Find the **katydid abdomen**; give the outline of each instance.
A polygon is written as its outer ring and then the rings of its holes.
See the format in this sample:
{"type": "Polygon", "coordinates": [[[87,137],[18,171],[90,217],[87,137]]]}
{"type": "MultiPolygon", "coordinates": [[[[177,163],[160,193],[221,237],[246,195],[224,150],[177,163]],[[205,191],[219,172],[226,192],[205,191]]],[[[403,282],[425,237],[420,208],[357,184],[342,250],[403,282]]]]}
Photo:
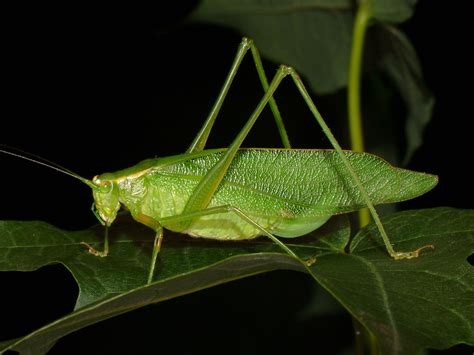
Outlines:
{"type": "MultiPolygon", "coordinates": [[[[245,149],[240,149],[210,202],[209,207],[228,205],[240,209],[261,226],[277,236],[286,237],[298,237],[317,229],[333,215],[353,211],[366,206],[358,188],[347,175],[344,166],[336,152],[331,150],[245,149]]],[[[98,178],[116,183],[119,190],[120,202],[130,210],[133,216],[144,215],[159,221],[163,218],[181,214],[195,187],[208,171],[222,156],[224,149],[205,150],[197,154],[190,154],[145,161],[134,167],[114,173],[103,174],[98,178]]],[[[364,153],[345,152],[367,190],[374,204],[397,202],[415,197],[429,190],[436,185],[437,178],[432,175],[396,168],[376,156],[364,153]]],[[[211,239],[250,239],[262,234],[260,230],[249,224],[233,213],[218,213],[197,218],[183,230],[180,223],[162,223],[163,227],[175,231],[211,239]]]]}

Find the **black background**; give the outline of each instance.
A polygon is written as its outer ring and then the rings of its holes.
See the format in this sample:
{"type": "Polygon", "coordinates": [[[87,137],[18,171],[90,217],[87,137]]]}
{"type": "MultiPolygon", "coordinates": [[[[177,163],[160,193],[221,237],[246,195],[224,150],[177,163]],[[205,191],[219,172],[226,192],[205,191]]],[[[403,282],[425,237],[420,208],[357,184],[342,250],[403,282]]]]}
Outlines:
{"type": "MultiPolygon", "coordinates": [[[[208,112],[229,68],[240,38],[238,32],[214,26],[183,23],[195,4],[190,2],[187,8],[173,7],[147,9],[148,17],[137,16],[131,9],[32,7],[5,8],[2,40],[2,116],[0,143],[28,151],[63,165],[85,177],[130,166],[144,158],[182,153],[189,144],[208,112]]],[[[314,292],[311,282],[305,275],[282,271],[250,278],[142,309],[87,328],[60,340],[51,353],[159,353],[199,354],[218,352],[231,354],[284,353],[334,353],[351,345],[352,337],[350,316],[339,314],[304,320],[294,318],[314,292]]],[[[439,186],[427,195],[404,205],[404,209],[440,206],[472,208],[472,103],[472,35],[466,9],[447,7],[445,3],[423,0],[418,4],[414,17],[402,26],[418,52],[428,86],[437,99],[433,118],[425,133],[425,142],[412,159],[409,168],[439,174],[439,186]]],[[[26,162],[1,156],[1,219],[44,220],[65,229],[82,229],[95,223],[90,207],[92,197],[87,187],[65,176],[26,162]]],[[[13,314],[1,313],[0,340],[20,336],[71,311],[78,291],[71,276],[61,266],[49,266],[32,273],[5,273],[0,276],[1,309],[11,309],[13,314]]],[[[262,94],[251,60],[246,60],[209,141],[209,147],[226,146],[238,131],[262,94]]],[[[288,116],[297,117],[289,132],[296,147],[328,147],[317,126],[308,126],[309,114],[292,86],[283,84],[278,97],[288,116]]],[[[245,146],[279,146],[278,137],[268,115],[257,123],[245,146]]],[[[342,109],[331,106],[346,93],[342,91],[328,97],[315,97],[325,118],[342,109]]],[[[346,129],[327,119],[338,137],[346,137],[346,129]]],[[[265,62],[268,74],[276,67],[276,63],[265,62]]],[[[458,347],[450,353],[463,353],[467,347],[458,347]]]]}

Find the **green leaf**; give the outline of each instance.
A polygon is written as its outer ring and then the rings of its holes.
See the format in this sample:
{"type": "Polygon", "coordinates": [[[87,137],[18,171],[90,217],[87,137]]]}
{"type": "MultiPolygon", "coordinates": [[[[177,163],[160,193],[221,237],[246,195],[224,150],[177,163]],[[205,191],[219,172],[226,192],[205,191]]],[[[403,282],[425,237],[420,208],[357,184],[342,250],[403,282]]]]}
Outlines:
{"type": "Polygon", "coordinates": [[[397,23],[403,22],[409,19],[413,15],[414,7],[418,0],[367,0],[371,2],[371,7],[372,17],[378,21],[384,22],[397,23]]]}
{"type": "Polygon", "coordinates": [[[167,233],[157,270],[160,280],[148,286],[144,286],[151,250],[152,232],[125,219],[113,228],[111,255],[105,258],[92,257],[79,245],[79,241],[97,242],[101,236],[100,229],[95,228],[80,232],[65,232],[40,222],[1,222],[0,227],[0,270],[31,270],[53,262],[63,263],[73,274],[82,290],[74,312],[6,346],[2,343],[3,349],[14,349],[32,354],[40,346],[45,350],[61,337],[85,326],[143,306],[257,273],[279,269],[287,269],[308,272],[363,324],[378,337],[382,348],[386,353],[411,354],[422,348],[446,348],[459,343],[474,344],[474,276],[472,266],[465,260],[474,250],[474,210],[438,209],[400,212],[383,220],[396,250],[411,250],[427,244],[434,244],[435,250],[426,250],[418,259],[395,261],[389,257],[372,225],[357,234],[351,245],[351,255],[342,251],[349,239],[350,232],[346,218],[333,218],[327,225],[311,235],[293,240],[287,245],[304,259],[316,257],[316,262],[308,269],[301,262],[282,253],[276,246],[264,239],[233,243],[208,241],[167,233]]]}
{"type": "Polygon", "coordinates": [[[406,165],[415,151],[421,146],[423,137],[424,128],[429,123],[432,113],[435,99],[424,83],[421,67],[415,50],[406,36],[393,26],[384,25],[375,27],[371,33],[370,42],[377,50],[371,54],[376,57],[377,66],[387,73],[396,86],[407,108],[407,116],[405,122],[405,135],[407,143],[402,165],[406,165]]]}
{"type": "Polygon", "coordinates": [[[394,261],[388,258],[373,224],[358,233],[351,244],[351,253],[346,255],[327,255],[319,258],[318,262],[311,267],[319,282],[326,288],[362,323],[376,335],[384,354],[414,354],[423,348],[445,349],[460,343],[474,344],[474,268],[466,260],[474,251],[474,210],[459,210],[447,208],[407,211],[393,214],[382,221],[397,251],[413,250],[428,244],[434,245],[435,249],[425,251],[417,259],[394,261]]]}
{"type": "Polygon", "coordinates": [[[239,1],[209,0],[202,2],[192,17],[193,20],[231,27],[254,39],[256,44],[263,56],[277,63],[282,63],[291,65],[308,78],[312,88],[315,92],[324,93],[332,92],[339,88],[346,86],[347,80],[353,18],[351,1],[239,1]]]}
{"type": "MultiPolygon", "coordinates": [[[[154,235],[152,231],[127,218],[116,222],[111,230],[111,254],[105,258],[93,257],[79,244],[82,240],[93,244],[101,242],[103,229],[99,227],[79,232],[67,232],[42,222],[27,222],[5,221],[0,223],[0,271],[14,270],[29,271],[51,263],[62,263],[71,271],[79,286],[80,292],[74,312],[30,334],[7,347],[20,351],[31,352],[40,346],[45,347],[55,343],[60,337],[89,325],[134,309],[243,277],[278,269],[306,270],[299,261],[281,253],[281,249],[264,238],[245,242],[218,242],[192,238],[166,231],[165,239],[157,267],[158,282],[145,286],[151,255],[151,246],[154,235]]],[[[346,218],[337,218],[319,230],[317,234],[308,238],[304,237],[291,246],[305,259],[319,253],[338,252],[349,242],[349,228],[346,218]]]]}

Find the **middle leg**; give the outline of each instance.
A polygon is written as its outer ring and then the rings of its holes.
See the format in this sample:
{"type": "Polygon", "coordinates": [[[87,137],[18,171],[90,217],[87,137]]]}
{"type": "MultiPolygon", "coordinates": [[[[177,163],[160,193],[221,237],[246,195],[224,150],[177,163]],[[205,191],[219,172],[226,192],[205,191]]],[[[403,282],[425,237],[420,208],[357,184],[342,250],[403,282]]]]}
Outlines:
{"type": "MultiPolygon", "coordinates": [[[[198,152],[203,150],[205,146],[211,130],[231,85],[234,79],[242,61],[245,55],[250,48],[260,82],[261,82],[264,92],[268,91],[269,87],[268,81],[265,73],[259,52],[252,40],[248,38],[244,37],[241,42],[229,72],[218,96],[210,112],[203,125],[194,139],[187,151],[187,153],[198,152]]],[[[275,100],[272,96],[269,100],[269,104],[279,131],[284,148],[291,148],[288,136],[280,113],[275,100]]]]}

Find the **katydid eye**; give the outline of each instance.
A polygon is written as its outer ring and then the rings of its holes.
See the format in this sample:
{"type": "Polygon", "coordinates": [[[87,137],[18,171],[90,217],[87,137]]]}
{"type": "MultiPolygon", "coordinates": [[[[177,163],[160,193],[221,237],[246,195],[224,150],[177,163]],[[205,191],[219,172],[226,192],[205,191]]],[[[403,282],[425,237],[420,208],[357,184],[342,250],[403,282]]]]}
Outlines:
{"type": "Polygon", "coordinates": [[[102,192],[106,193],[111,191],[113,186],[113,184],[109,181],[102,181],[104,182],[99,182],[99,184],[101,191],[102,192]]]}

